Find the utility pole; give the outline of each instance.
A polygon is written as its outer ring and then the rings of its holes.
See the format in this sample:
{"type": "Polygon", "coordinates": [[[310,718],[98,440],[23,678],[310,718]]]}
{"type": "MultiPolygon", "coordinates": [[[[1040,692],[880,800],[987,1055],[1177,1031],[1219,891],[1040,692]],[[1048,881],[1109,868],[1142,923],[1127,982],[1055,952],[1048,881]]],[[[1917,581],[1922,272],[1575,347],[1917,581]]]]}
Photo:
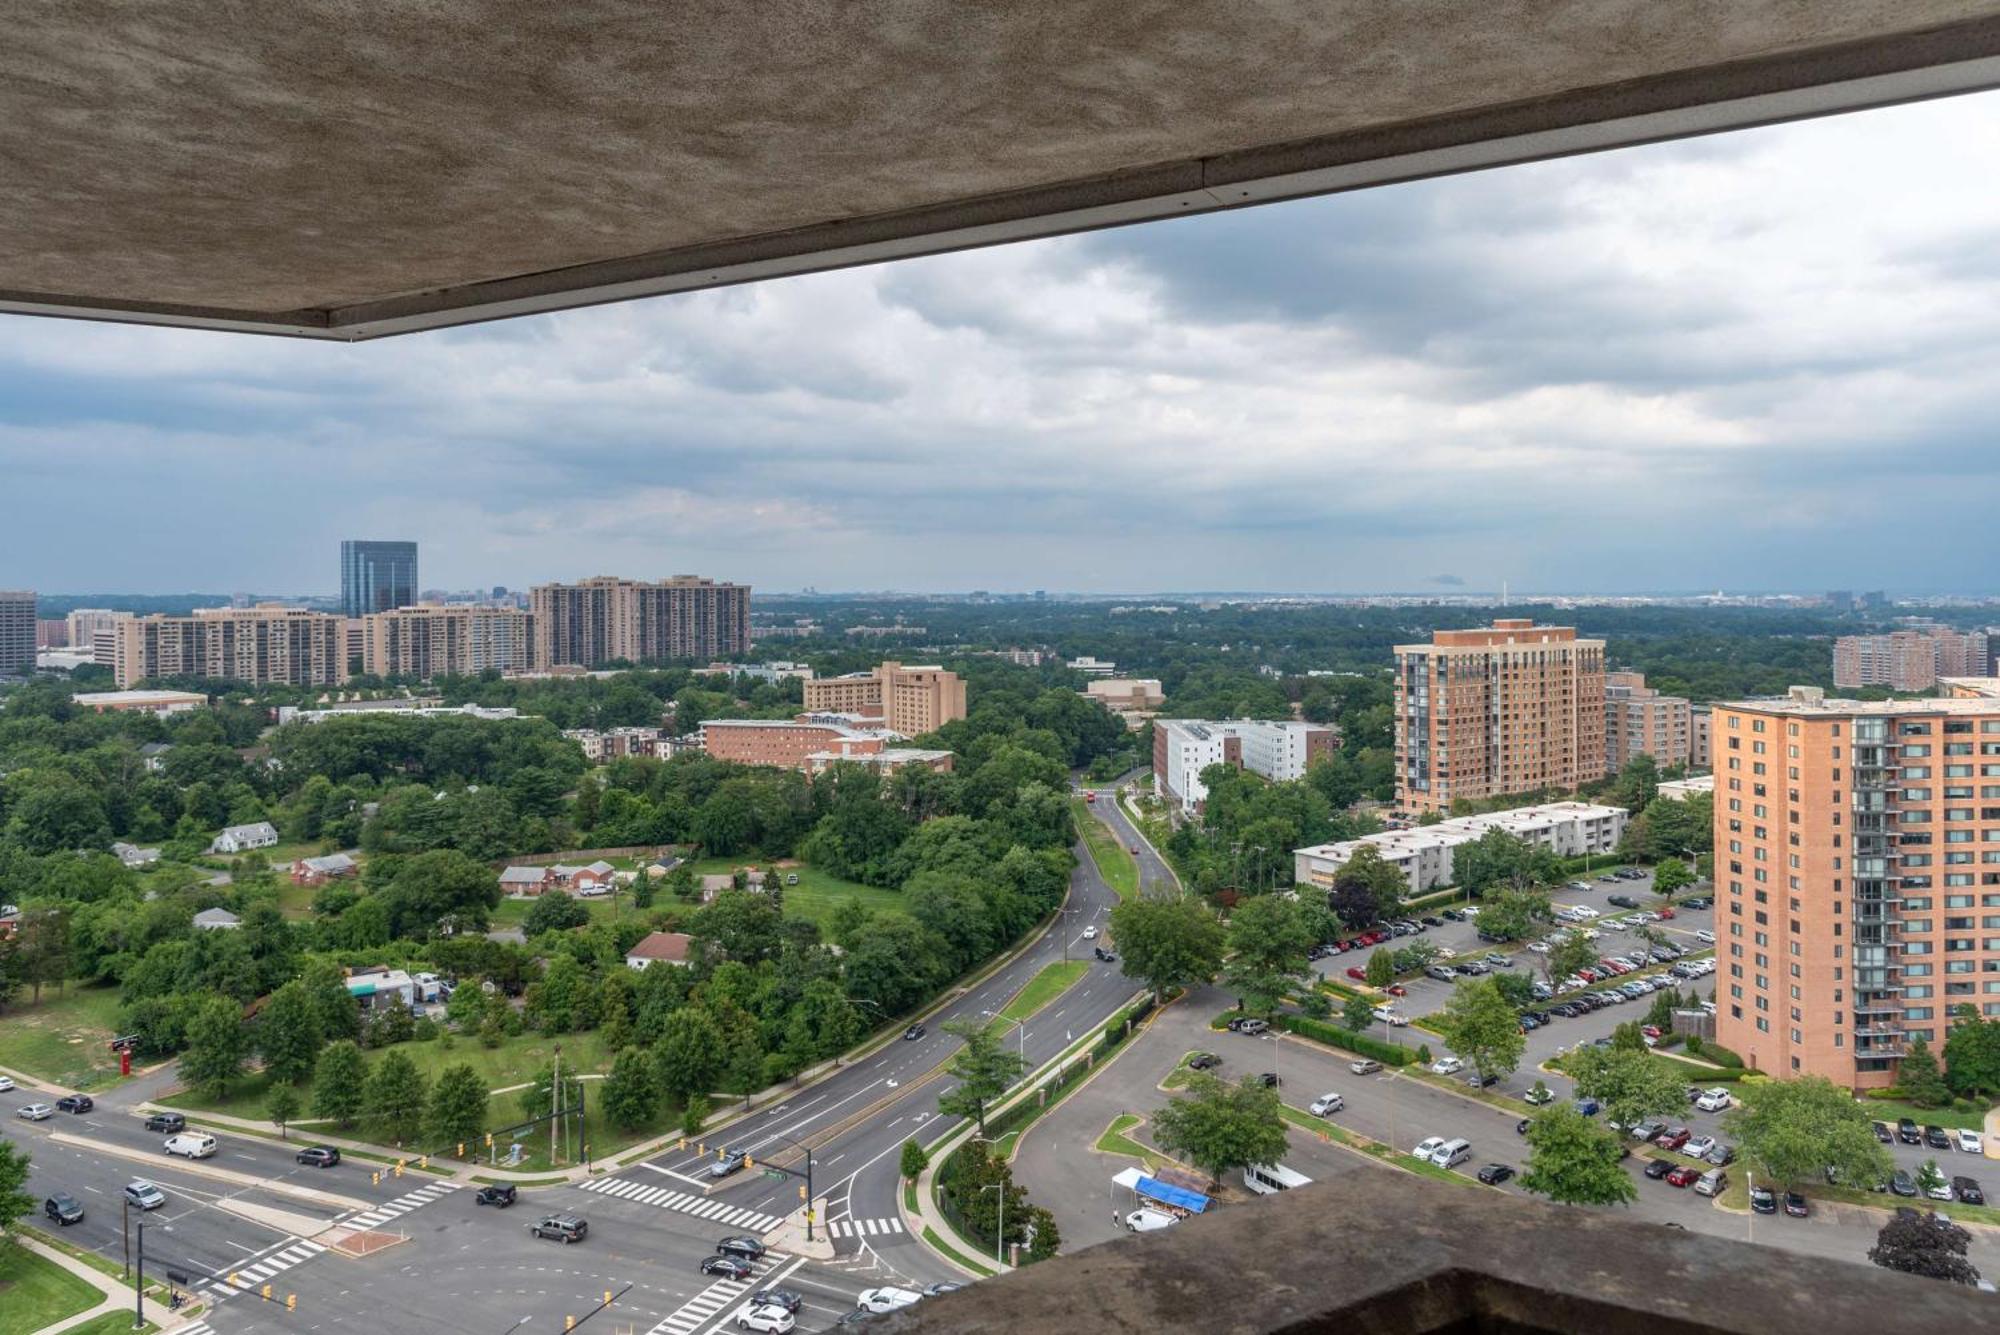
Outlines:
{"type": "Polygon", "coordinates": [[[550,1157],[552,1168],[557,1161],[557,1141],[561,1107],[560,1044],[555,1044],[553,1050],[552,1103],[550,1129],[550,1157]]]}
{"type": "Polygon", "coordinates": [[[144,1327],[143,1303],[144,1285],[143,1271],[144,1253],[144,1232],[145,1224],[143,1218],[137,1226],[138,1238],[137,1271],[135,1286],[135,1300],[133,1330],[138,1330],[144,1327]]]}

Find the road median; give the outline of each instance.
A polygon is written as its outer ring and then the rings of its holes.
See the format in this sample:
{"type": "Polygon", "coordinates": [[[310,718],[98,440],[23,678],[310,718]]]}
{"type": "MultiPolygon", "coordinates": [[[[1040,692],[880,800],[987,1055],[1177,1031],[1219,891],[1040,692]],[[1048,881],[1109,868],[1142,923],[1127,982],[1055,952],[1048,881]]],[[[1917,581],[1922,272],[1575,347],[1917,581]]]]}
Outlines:
{"type": "Polygon", "coordinates": [[[165,1166],[195,1176],[242,1187],[255,1188],[319,1205],[340,1209],[365,1209],[373,1203],[365,1199],[303,1187],[277,1180],[212,1166],[200,1160],[167,1158],[163,1161],[163,1156],[64,1132],[55,1132],[49,1138],[53,1141],[155,1167],[165,1166]]]}

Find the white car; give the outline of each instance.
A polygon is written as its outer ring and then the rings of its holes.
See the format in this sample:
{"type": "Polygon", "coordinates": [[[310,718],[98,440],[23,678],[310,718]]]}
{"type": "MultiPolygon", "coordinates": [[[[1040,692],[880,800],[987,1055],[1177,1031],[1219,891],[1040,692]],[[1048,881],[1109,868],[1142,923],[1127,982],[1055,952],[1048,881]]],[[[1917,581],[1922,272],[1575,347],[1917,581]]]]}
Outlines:
{"type": "Polygon", "coordinates": [[[1173,1226],[1179,1219],[1168,1212],[1141,1207],[1127,1214],[1124,1218],[1124,1226],[1131,1232],[1140,1232],[1155,1231],[1173,1226]]]}
{"type": "Polygon", "coordinates": [[[15,1087],[15,1083],[12,1078],[0,1074],[0,1092],[12,1091],[15,1087]]]}
{"type": "Polygon", "coordinates": [[[1446,1056],[1434,1062],[1429,1068],[1431,1072],[1438,1075],[1447,1076],[1455,1074],[1463,1069],[1463,1064],[1461,1060],[1453,1056],[1446,1056]]]}
{"type": "Polygon", "coordinates": [[[17,1116],[26,1120],[37,1121],[46,1120],[53,1115],[53,1108],[45,1103],[35,1103],[17,1109],[17,1116]]]}
{"type": "Polygon", "coordinates": [[[913,1305],[921,1300],[921,1294],[910,1290],[886,1286],[862,1291],[857,1297],[857,1308],[873,1313],[882,1313],[894,1311],[913,1305]]]}
{"type": "Polygon", "coordinates": [[[1091,925],[1084,928],[1082,934],[1083,939],[1095,939],[1098,934],[1097,926],[1091,925]]]}
{"type": "Polygon", "coordinates": [[[1733,1099],[1727,1090],[1717,1087],[1703,1091],[1694,1104],[1698,1111],[1708,1112],[1716,1112],[1728,1110],[1733,1105],[1733,1099]]]}
{"type": "Polygon", "coordinates": [[[1683,1145],[1680,1152],[1690,1158],[1703,1159],[1715,1148],[1715,1140],[1712,1136],[1702,1135],[1691,1139],[1683,1145]]]}
{"type": "Polygon", "coordinates": [[[1372,1013],[1374,1019],[1393,1027],[1400,1027],[1409,1025],[1408,1017],[1390,1007],[1375,1007],[1372,1013]]]}
{"type": "Polygon", "coordinates": [[[1578,905],[1580,906],[1572,906],[1572,913],[1581,919],[1594,920],[1600,916],[1599,911],[1591,907],[1578,905]]]}
{"type": "Polygon", "coordinates": [[[1344,1097],[1336,1092],[1328,1092],[1309,1104],[1309,1112],[1316,1117],[1324,1117],[1331,1113],[1344,1110],[1344,1097]]]}
{"type": "Polygon", "coordinates": [[[1706,944],[1714,944],[1716,940],[1714,932],[1708,929],[1698,929],[1694,934],[1696,939],[1706,944]]]}
{"type": "Polygon", "coordinates": [[[1980,1132],[1970,1129],[1959,1129],[1956,1134],[1957,1146],[1962,1153],[1980,1154],[1984,1153],[1980,1132]]]}
{"type": "Polygon", "coordinates": [[[1549,942],[1537,940],[1528,943],[1526,947],[1528,951],[1540,954],[1547,954],[1550,950],[1549,942]]]}
{"type": "Polygon", "coordinates": [[[1448,1138],[1434,1136],[1425,1139],[1414,1148],[1412,1153],[1415,1158],[1428,1162],[1437,1149],[1448,1143],[1448,1138]]]}
{"type": "Polygon", "coordinates": [[[735,1324],[739,1329],[761,1332],[771,1332],[777,1335],[787,1335],[796,1328],[796,1318],[782,1306],[766,1304],[747,1308],[736,1315],[735,1324]]]}

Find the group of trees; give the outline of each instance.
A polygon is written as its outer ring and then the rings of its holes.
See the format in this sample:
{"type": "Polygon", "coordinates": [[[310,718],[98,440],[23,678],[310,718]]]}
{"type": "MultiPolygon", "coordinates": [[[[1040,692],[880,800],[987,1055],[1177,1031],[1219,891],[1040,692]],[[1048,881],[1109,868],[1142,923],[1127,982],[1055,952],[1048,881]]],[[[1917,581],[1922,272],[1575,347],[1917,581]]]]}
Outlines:
{"type": "Polygon", "coordinates": [[[1922,1107],[1944,1107],[1959,1097],[1976,1098],[2000,1094],[2000,1020],[1982,1019],[1977,1008],[1969,1003],[1953,1008],[1941,1063],[1927,1040],[1920,1036],[1913,1040],[1899,1067],[1898,1084],[1901,1095],[1922,1107]]]}

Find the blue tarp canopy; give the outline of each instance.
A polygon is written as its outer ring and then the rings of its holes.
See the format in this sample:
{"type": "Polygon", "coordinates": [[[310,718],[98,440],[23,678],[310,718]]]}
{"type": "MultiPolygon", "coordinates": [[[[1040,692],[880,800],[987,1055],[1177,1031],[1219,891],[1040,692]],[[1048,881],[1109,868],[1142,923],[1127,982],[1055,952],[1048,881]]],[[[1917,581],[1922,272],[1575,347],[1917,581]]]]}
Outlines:
{"type": "Polygon", "coordinates": [[[1142,1176],[1133,1188],[1139,1193],[1162,1203],[1194,1213],[1203,1213],[1210,1199],[1204,1195],[1151,1178],[1142,1176]]]}

